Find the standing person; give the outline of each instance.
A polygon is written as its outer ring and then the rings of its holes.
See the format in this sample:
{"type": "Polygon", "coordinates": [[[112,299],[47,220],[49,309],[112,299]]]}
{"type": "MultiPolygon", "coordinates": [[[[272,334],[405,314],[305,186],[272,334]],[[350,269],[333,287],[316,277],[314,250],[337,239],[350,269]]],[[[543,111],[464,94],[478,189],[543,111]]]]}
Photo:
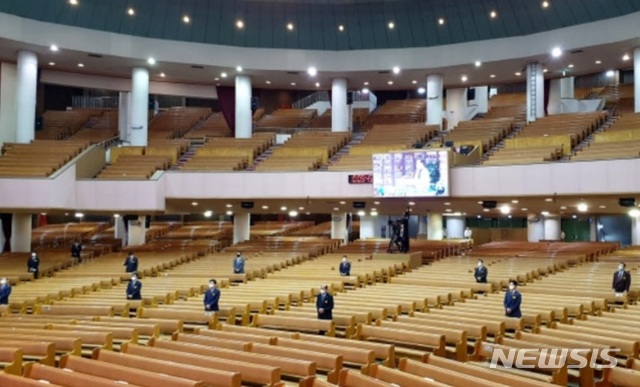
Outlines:
{"type": "Polygon", "coordinates": [[[71,249],[71,258],[77,262],[81,262],[82,245],[81,245],[79,240],[77,240],[72,244],[71,249]]]}
{"type": "Polygon", "coordinates": [[[469,227],[466,227],[463,233],[464,238],[467,239],[471,239],[472,237],[473,232],[472,231],[469,227]]]}
{"type": "Polygon", "coordinates": [[[482,259],[478,259],[477,266],[474,271],[474,276],[476,280],[477,283],[487,283],[488,269],[484,266],[483,261],[482,259]]]}
{"type": "Polygon", "coordinates": [[[36,252],[32,252],[30,257],[28,260],[27,264],[28,272],[33,273],[34,277],[34,279],[38,278],[39,270],[40,259],[37,255],[36,252]]]}
{"type": "Polygon", "coordinates": [[[509,283],[509,291],[506,292],[504,300],[505,316],[509,317],[518,318],[522,316],[520,307],[521,307],[522,296],[517,290],[518,282],[512,279],[509,283]]]}
{"type": "Polygon", "coordinates": [[[126,266],[126,272],[129,273],[134,273],[138,271],[138,258],[132,253],[134,252],[129,252],[128,256],[125,260],[123,266],[126,266]]]}
{"type": "Polygon", "coordinates": [[[219,305],[218,305],[221,294],[220,290],[217,287],[217,281],[214,279],[210,279],[209,284],[209,289],[205,292],[204,301],[203,299],[205,311],[210,312],[215,312],[219,311],[219,305]]]}
{"type": "Polygon", "coordinates": [[[350,276],[351,264],[348,260],[347,256],[345,255],[344,255],[341,262],[339,267],[339,271],[341,276],[350,276]]]}
{"type": "Polygon", "coordinates": [[[333,296],[328,292],[328,287],[326,284],[320,286],[320,292],[317,296],[316,303],[317,313],[318,319],[325,320],[332,320],[332,310],[334,306],[333,296]]]}
{"type": "Polygon", "coordinates": [[[235,274],[243,274],[245,271],[245,260],[241,253],[242,252],[237,252],[236,256],[233,262],[233,269],[235,274]]]}
{"type": "Polygon", "coordinates": [[[127,299],[132,300],[142,300],[141,294],[142,284],[138,279],[137,273],[133,273],[130,282],[128,283],[126,291],[127,299]]]}
{"type": "Polygon", "coordinates": [[[3,277],[0,281],[0,305],[8,305],[9,301],[9,297],[11,293],[12,289],[9,283],[8,282],[6,277],[3,277]]]}
{"type": "Polygon", "coordinates": [[[613,277],[612,286],[613,291],[617,293],[626,293],[629,291],[631,283],[631,277],[630,272],[625,270],[626,266],[625,262],[619,262],[618,270],[614,273],[613,277]]]}

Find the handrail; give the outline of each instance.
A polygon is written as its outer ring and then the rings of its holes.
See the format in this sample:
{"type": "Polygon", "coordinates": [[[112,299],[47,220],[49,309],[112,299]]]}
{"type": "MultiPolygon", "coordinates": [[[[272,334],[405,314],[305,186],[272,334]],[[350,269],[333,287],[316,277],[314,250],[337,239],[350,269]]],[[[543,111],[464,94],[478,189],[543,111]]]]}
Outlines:
{"type": "Polygon", "coordinates": [[[72,107],[77,108],[104,108],[111,109],[118,108],[119,102],[119,97],[96,97],[76,96],[72,96],[72,107]]]}
{"type": "Polygon", "coordinates": [[[328,91],[317,91],[312,94],[305,97],[293,103],[292,106],[295,109],[303,109],[319,101],[323,101],[327,102],[330,101],[328,91]]]}

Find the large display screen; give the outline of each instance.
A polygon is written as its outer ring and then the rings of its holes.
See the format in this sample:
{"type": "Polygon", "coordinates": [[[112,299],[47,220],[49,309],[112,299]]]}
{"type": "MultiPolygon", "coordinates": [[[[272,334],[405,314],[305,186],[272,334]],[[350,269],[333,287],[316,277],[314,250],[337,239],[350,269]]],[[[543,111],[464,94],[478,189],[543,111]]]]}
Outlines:
{"type": "Polygon", "coordinates": [[[412,151],[377,154],[372,155],[374,197],[441,197],[450,195],[449,186],[449,155],[447,150],[418,150],[412,151]]]}

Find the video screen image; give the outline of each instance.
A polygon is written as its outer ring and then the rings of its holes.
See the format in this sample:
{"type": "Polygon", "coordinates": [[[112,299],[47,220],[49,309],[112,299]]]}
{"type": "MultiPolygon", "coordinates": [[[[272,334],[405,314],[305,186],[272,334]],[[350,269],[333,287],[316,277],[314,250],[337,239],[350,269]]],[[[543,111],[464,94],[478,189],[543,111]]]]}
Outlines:
{"type": "Polygon", "coordinates": [[[376,154],[372,155],[374,196],[379,197],[438,197],[449,196],[449,156],[447,151],[423,151],[398,152],[394,153],[376,154]]]}

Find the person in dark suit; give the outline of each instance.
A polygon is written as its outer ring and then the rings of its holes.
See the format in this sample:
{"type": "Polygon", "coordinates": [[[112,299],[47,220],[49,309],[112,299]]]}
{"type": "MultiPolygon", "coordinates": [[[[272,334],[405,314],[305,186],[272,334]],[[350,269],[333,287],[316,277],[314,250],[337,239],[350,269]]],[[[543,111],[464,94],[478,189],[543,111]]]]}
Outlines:
{"type": "Polygon", "coordinates": [[[237,252],[236,256],[233,262],[233,269],[235,274],[243,274],[245,271],[245,260],[241,253],[242,252],[237,252]]]}
{"type": "Polygon", "coordinates": [[[142,299],[141,295],[142,283],[139,281],[136,273],[134,273],[131,278],[130,282],[128,283],[126,291],[127,299],[134,300],[140,300],[142,299]]]}
{"type": "Polygon", "coordinates": [[[477,263],[477,266],[474,271],[474,276],[475,278],[477,283],[487,283],[488,269],[484,266],[483,261],[484,260],[479,259],[477,263]]]}
{"type": "Polygon", "coordinates": [[[0,281],[0,305],[8,305],[9,301],[9,297],[11,293],[12,289],[6,278],[2,278],[0,281]]]}
{"type": "Polygon", "coordinates": [[[34,277],[35,278],[33,279],[38,278],[40,259],[35,252],[32,252],[32,253],[27,263],[28,272],[33,273],[34,277]]]}
{"type": "Polygon", "coordinates": [[[340,275],[343,276],[350,276],[351,264],[348,260],[346,255],[342,257],[342,262],[341,262],[339,267],[340,275]]]}
{"type": "Polygon", "coordinates": [[[332,320],[332,312],[334,305],[333,297],[328,291],[328,286],[323,284],[320,288],[320,292],[317,296],[316,300],[316,304],[318,319],[325,320],[332,320]]]}
{"type": "Polygon", "coordinates": [[[625,262],[619,262],[618,270],[614,273],[613,277],[612,286],[613,291],[617,293],[626,293],[629,291],[631,283],[631,277],[630,272],[625,270],[626,266],[625,262]]]}
{"type": "Polygon", "coordinates": [[[78,262],[81,261],[82,246],[78,240],[77,240],[72,244],[71,249],[71,257],[78,262]]]}
{"type": "Polygon", "coordinates": [[[217,282],[214,278],[209,281],[209,289],[205,292],[204,301],[204,307],[205,311],[210,311],[215,312],[219,311],[219,301],[221,294],[220,290],[217,287],[217,282]]]}
{"type": "Polygon", "coordinates": [[[517,281],[511,280],[509,283],[509,290],[506,292],[504,300],[505,316],[509,317],[518,318],[522,317],[521,310],[521,304],[522,298],[521,294],[517,290],[517,281]]]}
{"type": "Polygon", "coordinates": [[[128,256],[125,260],[122,266],[126,266],[126,272],[129,273],[133,273],[138,271],[138,258],[132,253],[134,252],[130,252],[128,256]]]}

